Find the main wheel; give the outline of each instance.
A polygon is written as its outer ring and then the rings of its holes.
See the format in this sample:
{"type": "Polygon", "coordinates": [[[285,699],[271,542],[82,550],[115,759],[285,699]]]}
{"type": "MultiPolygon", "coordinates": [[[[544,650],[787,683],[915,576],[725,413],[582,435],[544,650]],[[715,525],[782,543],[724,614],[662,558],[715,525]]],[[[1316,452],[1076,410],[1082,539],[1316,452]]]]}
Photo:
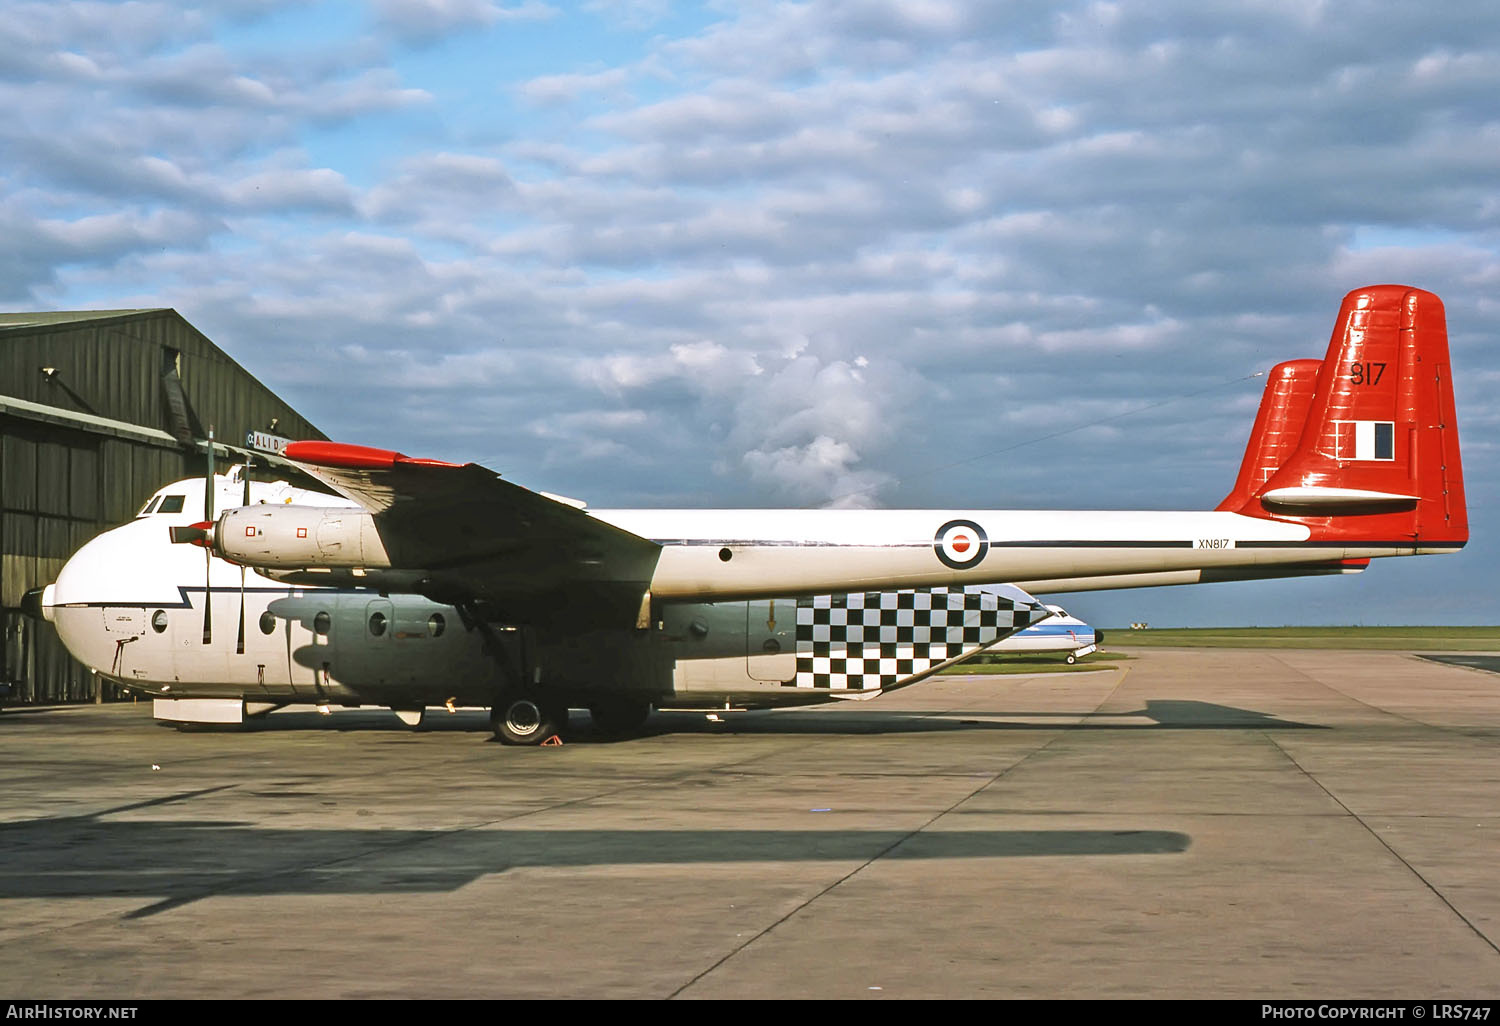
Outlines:
{"type": "Polygon", "coordinates": [[[647,702],[625,699],[605,699],[590,705],[589,710],[596,728],[604,734],[612,736],[622,736],[631,734],[639,730],[651,712],[651,705],[647,702]]]}
{"type": "Polygon", "coordinates": [[[565,728],[567,708],[531,695],[524,695],[505,697],[493,707],[491,713],[491,724],[496,737],[504,743],[514,745],[536,745],[565,728]]]}

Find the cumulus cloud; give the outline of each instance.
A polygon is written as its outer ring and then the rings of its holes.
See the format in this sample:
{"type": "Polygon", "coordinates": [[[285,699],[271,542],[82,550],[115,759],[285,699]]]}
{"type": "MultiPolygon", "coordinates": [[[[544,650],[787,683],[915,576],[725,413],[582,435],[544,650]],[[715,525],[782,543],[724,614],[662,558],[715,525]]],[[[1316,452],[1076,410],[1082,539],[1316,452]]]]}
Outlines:
{"type": "Polygon", "coordinates": [[[501,3],[494,0],[370,0],[378,23],[414,43],[430,43],[453,33],[491,26],[501,22],[545,20],[556,15],[556,9],[538,0],[525,0],[518,4],[501,3]]]}
{"type": "Polygon", "coordinates": [[[893,381],[881,379],[881,368],[872,368],[868,359],[827,361],[798,351],[773,372],[740,395],[730,439],[733,447],[745,449],[741,460],[755,484],[768,493],[785,495],[800,503],[855,507],[878,506],[881,491],[895,481],[892,474],[862,465],[868,453],[889,443],[899,432],[901,416],[910,398],[892,392],[893,381]]]}
{"type": "Polygon", "coordinates": [[[588,93],[619,93],[630,80],[631,72],[625,68],[611,68],[590,73],[577,73],[546,75],[533,78],[520,85],[519,92],[527,99],[539,104],[555,105],[570,102],[588,93]]]}

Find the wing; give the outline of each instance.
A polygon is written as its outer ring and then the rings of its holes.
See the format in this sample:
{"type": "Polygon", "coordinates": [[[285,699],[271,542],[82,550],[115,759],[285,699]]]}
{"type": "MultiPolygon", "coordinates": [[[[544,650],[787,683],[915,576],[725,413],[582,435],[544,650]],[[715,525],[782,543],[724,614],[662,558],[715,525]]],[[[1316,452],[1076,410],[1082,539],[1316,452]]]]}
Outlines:
{"type": "Polygon", "coordinates": [[[412,458],[392,451],[336,443],[305,441],[288,445],[283,456],[373,514],[377,530],[395,569],[422,572],[425,593],[444,602],[486,604],[490,618],[542,625],[565,622],[571,625],[635,623],[660,552],[657,544],[594,518],[582,509],[512,484],[482,466],[412,458]]]}

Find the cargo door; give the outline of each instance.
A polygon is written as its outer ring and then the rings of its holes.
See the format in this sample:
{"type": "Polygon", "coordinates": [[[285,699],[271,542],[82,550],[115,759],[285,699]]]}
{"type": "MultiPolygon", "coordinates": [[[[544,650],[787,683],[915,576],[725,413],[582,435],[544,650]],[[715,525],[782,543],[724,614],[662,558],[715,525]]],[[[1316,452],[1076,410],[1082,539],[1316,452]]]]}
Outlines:
{"type": "Polygon", "coordinates": [[[779,599],[746,602],[746,644],[747,674],[753,680],[778,683],[793,680],[796,672],[796,619],[797,609],[795,600],[779,599]]]}

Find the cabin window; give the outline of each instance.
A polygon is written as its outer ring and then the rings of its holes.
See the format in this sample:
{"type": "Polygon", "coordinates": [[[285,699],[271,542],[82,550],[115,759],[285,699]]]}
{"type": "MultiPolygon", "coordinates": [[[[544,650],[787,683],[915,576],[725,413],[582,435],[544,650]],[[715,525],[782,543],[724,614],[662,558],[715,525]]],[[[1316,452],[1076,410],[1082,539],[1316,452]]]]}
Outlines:
{"type": "Polygon", "coordinates": [[[315,615],[313,622],[313,629],[316,634],[326,636],[329,632],[331,625],[331,619],[330,614],[325,611],[321,611],[315,615]]]}
{"type": "Polygon", "coordinates": [[[444,616],[439,613],[434,613],[428,618],[427,625],[430,636],[434,638],[440,637],[444,633],[446,626],[446,621],[444,616]]]}
{"type": "Polygon", "coordinates": [[[168,495],[163,498],[159,507],[156,512],[161,513],[178,513],[182,512],[184,505],[184,496],[180,495],[168,495]]]}
{"type": "Polygon", "coordinates": [[[276,628],[276,618],[268,609],[260,615],[258,622],[259,628],[263,634],[268,635],[272,634],[276,628]]]}
{"type": "Polygon", "coordinates": [[[387,619],[383,613],[375,612],[370,617],[368,623],[370,632],[374,637],[379,637],[385,634],[387,626],[387,619]]]}
{"type": "Polygon", "coordinates": [[[151,625],[154,631],[159,634],[164,632],[167,628],[168,624],[168,616],[165,610],[158,609],[152,614],[151,625]]]}

